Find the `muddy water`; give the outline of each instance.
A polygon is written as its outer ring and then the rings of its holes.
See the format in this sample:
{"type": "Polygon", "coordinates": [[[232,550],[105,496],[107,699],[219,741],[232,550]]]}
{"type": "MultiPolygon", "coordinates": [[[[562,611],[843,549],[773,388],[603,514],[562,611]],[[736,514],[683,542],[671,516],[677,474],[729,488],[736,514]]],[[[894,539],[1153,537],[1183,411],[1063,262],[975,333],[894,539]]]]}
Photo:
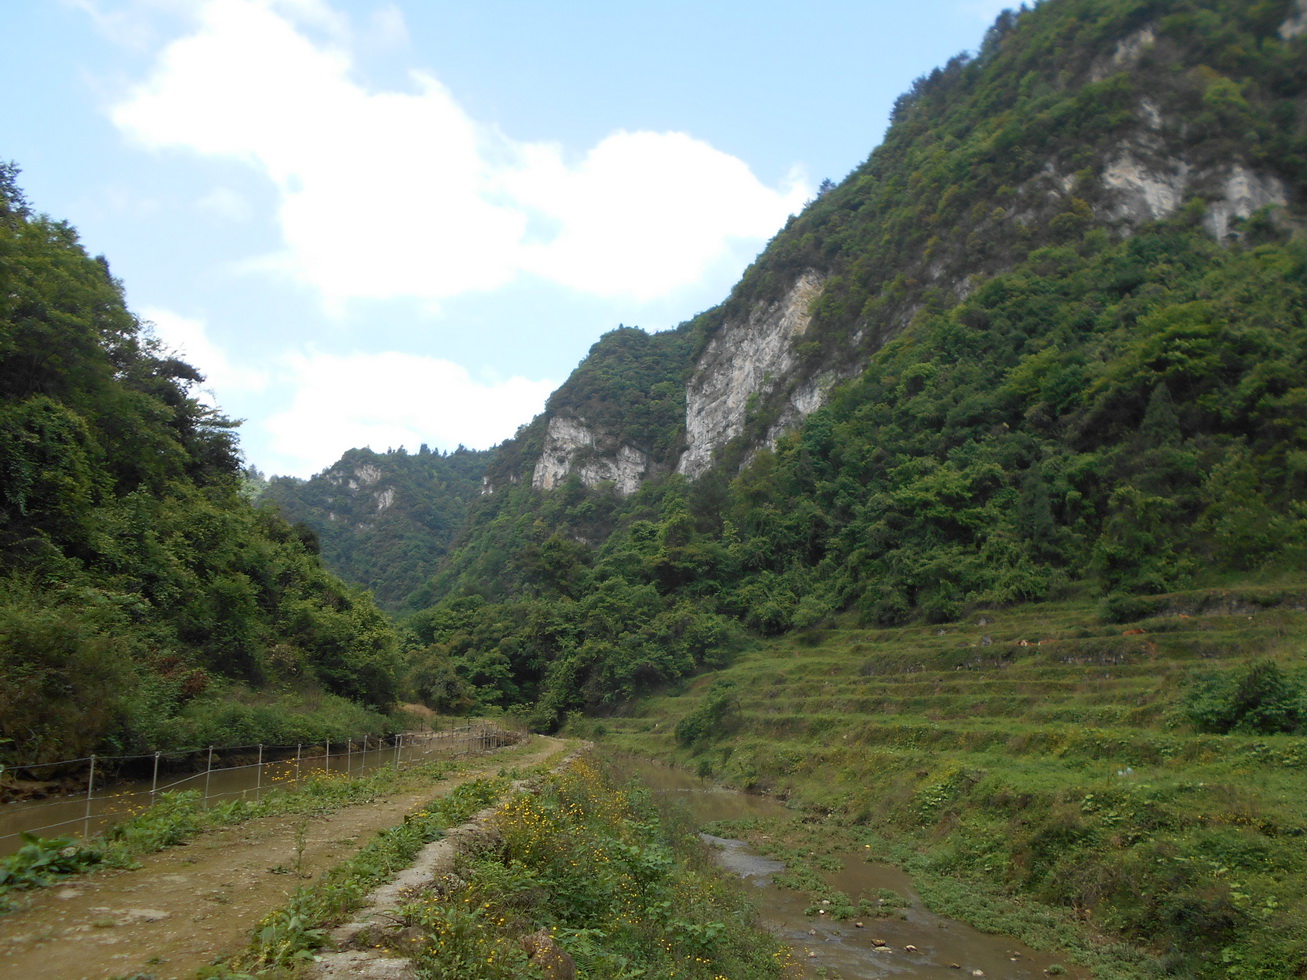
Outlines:
{"type": "MultiPolygon", "coordinates": [[[[1065,957],[1033,950],[1013,938],[979,932],[965,923],[934,914],[925,908],[908,875],[894,866],[868,861],[866,852],[838,855],[843,869],[823,875],[831,891],[843,892],[856,903],[861,897],[876,901],[879,888],[893,889],[909,903],[889,916],[835,921],[828,916],[804,914],[813,903],[810,895],[776,885],[771,877],[784,869],[783,863],[758,853],[745,842],[700,833],[719,864],[746,881],[758,905],[762,924],[794,949],[796,959],[806,967],[806,977],[936,979],[985,976],[989,980],[1044,980],[1046,970],[1055,963],[1066,966],[1068,980],[1088,980],[1088,972],[1070,965],[1065,957]]],[[[756,818],[790,821],[794,816],[777,801],[724,789],[675,769],[626,757],[619,766],[639,778],[656,794],[688,811],[698,827],[720,820],[756,818]]]]}
{"type": "Polygon", "coordinates": [[[15,852],[23,845],[22,832],[44,837],[91,836],[147,808],[164,791],[198,791],[210,805],[237,799],[256,800],[273,787],[292,786],[311,776],[328,774],[355,777],[395,763],[405,766],[465,750],[463,741],[446,743],[434,737],[407,742],[398,749],[389,746],[365,751],[356,746],[334,747],[330,757],[325,756],[320,745],[313,756],[307,748],[298,763],[294,757],[222,768],[223,764],[215,756],[215,769],[187,774],[161,774],[157,779],[116,781],[107,786],[97,777],[94,795],[88,800],[85,789],[66,797],[0,804],[0,857],[15,852]]]}

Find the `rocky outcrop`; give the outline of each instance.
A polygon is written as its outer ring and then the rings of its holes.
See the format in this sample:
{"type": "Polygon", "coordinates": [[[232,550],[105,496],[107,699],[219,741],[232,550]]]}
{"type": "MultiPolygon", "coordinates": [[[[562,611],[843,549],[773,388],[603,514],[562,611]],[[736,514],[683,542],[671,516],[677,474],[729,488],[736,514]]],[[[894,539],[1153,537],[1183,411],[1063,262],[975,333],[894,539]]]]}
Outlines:
{"type": "Polygon", "coordinates": [[[1198,170],[1183,160],[1167,159],[1156,162],[1147,162],[1127,148],[1103,170],[1102,181],[1116,196],[1110,215],[1133,226],[1145,221],[1165,218],[1175,212],[1183,202],[1198,193],[1203,193],[1209,202],[1203,224],[1213,236],[1222,241],[1230,233],[1235,220],[1244,219],[1267,205],[1287,206],[1286,189],[1282,181],[1273,175],[1257,173],[1236,162],[1219,172],[1198,170]]]}
{"type": "MultiPolygon", "coordinates": [[[[342,488],[348,494],[357,498],[361,492],[369,493],[371,505],[369,509],[372,514],[381,514],[392,507],[396,500],[396,490],[391,486],[379,487],[374,490],[368,491],[381,481],[384,474],[379,466],[369,463],[356,465],[350,472],[334,469],[323,474],[326,481],[335,487],[342,488]]],[[[329,512],[327,516],[329,521],[337,521],[337,515],[333,512],[329,512]]],[[[357,529],[367,529],[371,525],[358,523],[357,529]]],[[[334,502],[334,498],[329,497],[328,502],[334,502]]]]}
{"type": "MultiPolygon", "coordinates": [[[[811,319],[811,304],[821,291],[822,278],[811,269],[801,274],[785,296],[776,302],[755,307],[744,321],[726,321],[705,349],[687,386],[686,447],[676,470],[693,480],[710,468],[715,451],[743,431],[751,397],[768,395],[785,382],[796,365],[795,342],[806,331],[811,319]]],[[[788,428],[819,405],[824,393],[804,390],[791,405],[788,428]]]]}
{"type": "Polygon", "coordinates": [[[567,416],[555,416],[549,420],[542,454],[533,471],[532,486],[538,489],[549,490],[557,486],[575,471],[585,486],[589,487],[605,482],[612,482],[619,494],[628,495],[639,489],[640,483],[656,469],[652,459],[642,450],[593,429],[583,419],[567,416]]]}

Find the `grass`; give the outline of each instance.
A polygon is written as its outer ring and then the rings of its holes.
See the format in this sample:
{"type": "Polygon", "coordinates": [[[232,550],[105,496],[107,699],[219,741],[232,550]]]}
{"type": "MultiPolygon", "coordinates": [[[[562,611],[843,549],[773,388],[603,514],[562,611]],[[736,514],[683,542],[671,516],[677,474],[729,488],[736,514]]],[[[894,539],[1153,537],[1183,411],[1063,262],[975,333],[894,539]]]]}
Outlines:
{"type": "Polygon", "coordinates": [[[369,927],[368,943],[414,962],[421,976],[433,980],[495,980],[553,974],[528,956],[527,937],[548,936],[547,945],[573,964],[579,976],[675,976],[695,980],[779,980],[792,965],[787,950],[752,926],[753,912],[736,883],[723,876],[708,862],[690,828],[660,816],[643,790],[618,786],[591,760],[579,760],[564,769],[538,776],[530,792],[508,793],[510,775],[468,783],[378,835],[367,847],[312,885],[299,888],[287,905],[263,918],[248,951],[201,973],[211,979],[292,977],[328,941],[326,933],[378,885],[409,864],[424,844],[498,800],[482,836],[460,853],[455,871],[396,911],[393,928],[369,927]]]}
{"type": "Polygon", "coordinates": [[[199,791],[163,792],[155,804],[88,841],[71,838],[28,838],[18,853],[0,860],[0,914],[14,908],[18,892],[43,887],[96,869],[132,867],[140,856],[184,843],[206,831],[262,817],[294,815],[310,816],[328,814],[344,807],[369,803],[384,795],[413,790],[482,762],[475,756],[463,759],[430,761],[401,769],[383,768],[361,776],[318,773],[303,778],[298,787],[272,786],[257,800],[242,798],[206,807],[199,791]]]}
{"type": "Polygon", "coordinates": [[[445,828],[462,822],[500,797],[507,789],[508,779],[501,777],[467,782],[412,814],[400,824],[380,832],[355,855],[330,870],[319,882],[298,888],[285,907],[272,911],[261,920],[249,950],[201,975],[229,977],[277,974],[312,959],[313,952],[328,943],[327,928],[341,921],[348,912],[359,907],[374,889],[410,865],[423,846],[441,837],[445,828]]]}
{"type": "Polygon", "coordinates": [[[788,951],[752,926],[753,912],[738,886],[713,869],[690,830],[660,817],[644,790],[615,785],[592,760],[583,759],[546,778],[537,790],[502,802],[482,846],[465,852],[457,869],[459,884],[422,896],[401,910],[401,926],[386,943],[414,958],[422,976],[438,980],[498,980],[539,975],[540,964],[528,961],[523,937],[545,934],[574,965],[579,977],[677,976],[691,980],[778,980],[790,964],[788,951]]]}
{"type": "Polygon", "coordinates": [[[1307,744],[1301,734],[1201,733],[1193,723],[1204,677],[1227,678],[1223,691],[1254,662],[1271,661],[1299,685],[1307,671],[1307,589],[1278,585],[1199,591],[1105,605],[1076,601],[972,612],[961,622],[887,629],[828,628],[782,639],[742,656],[735,664],[680,693],[648,699],[630,717],[604,719],[604,740],[618,749],[667,758],[738,787],[775,793],[822,829],[812,849],[868,843],[906,866],[936,909],[1041,945],[1060,945],[1102,977],[1170,974],[1238,978],[1282,977],[1307,972],[1307,815],[1307,744]],[[679,744],[674,732],[725,681],[733,701],[714,729],[690,745],[679,744]]]}

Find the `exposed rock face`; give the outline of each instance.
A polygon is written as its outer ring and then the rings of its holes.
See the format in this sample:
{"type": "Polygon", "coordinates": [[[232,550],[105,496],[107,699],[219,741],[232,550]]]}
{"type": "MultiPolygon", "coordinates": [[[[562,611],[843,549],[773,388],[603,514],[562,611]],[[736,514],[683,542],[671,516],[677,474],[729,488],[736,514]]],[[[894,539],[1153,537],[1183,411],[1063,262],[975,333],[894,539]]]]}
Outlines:
{"type": "Polygon", "coordinates": [[[644,478],[652,473],[653,463],[647,454],[639,449],[592,430],[583,419],[556,415],[549,422],[542,454],[534,469],[532,480],[533,488],[548,490],[560,484],[571,472],[576,471],[586,487],[611,481],[622,496],[634,493],[644,478]]]}
{"type": "Polygon", "coordinates": [[[1223,196],[1210,204],[1204,220],[1205,228],[1219,240],[1223,240],[1229,232],[1232,220],[1245,218],[1266,205],[1287,206],[1286,190],[1282,181],[1273,176],[1256,174],[1237,164],[1231,168],[1222,188],[1223,196]]]}
{"type": "MultiPolygon", "coordinates": [[[[743,431],[750,396],[769,393],[782,383],[795,366],[794,341],[805,332],[811,319],[810,306],[821,290],[822,278],[811,269],[801,274],[784,298],[768,306],[756,306],[745,321],[727,321],[708,344],[687,387],[687,447],[676,470],[693,480],[710,468],[714,452],[743,431]]],[[[792,401],[796,418],[802,418],[820,404],[821,394],[813,390],[792,401]]]]}
{"type": "Polygon", "coordinates": [[[1141,161],[1128,149],[1105,168],[1102,177],[1104,184],[1117,192],[1118,203],[1111,213],[1113,217],[1126,220],[1133,224],[1166,217],[1175,211],[1182,202],[1191,171],[1190,166],[1182,161],[1169,161],[1170,167],[1150,166],[1141,161]]]}
{"type": "Polygon", "coordinates": [[[824,404],[829,393],[838,383],[854,375],[861,366],[860,362],[840,372],[832,371],[826,372],[798,386],[792,391],[777,420],[770,426],[764,441],[767,448],[774,448],[780,437],[798,427],[806,417],[814,412],[824,404]]]}
{"type": "MultiPolygon", "coordinates": [[[[362,493],[366,493],[368,488],[373,487],[383,478],[383,472],[379,467],[370,463],[364,463],[355,467],[351,473],[337,471],[325,473],[324,478],[334,486],[344,488],[347,494],[356,497],[362,493]]],[[[372,509],[378,515],[391,508],[396,500],[396,492],[393,486],[378,487],[370,493],[372,509]]],[[[372,526],[366,523],[355,525],[356,529],[364,530],[372,526]]],[[[329,512],[327,516],[330,521],[337,521],[337,515],[333,512],[329,512]]],[[[327,498],[330,502],[335,498],[327,498]]]]}
{"type": "Polygon", "coordinates": [[[354,478],[348,481],[349,489],[356,489],[360,486],[369,486],[376,483],[382,476],[381,470],[377,466],[370,464],[363,464],[356,469],[354,478]]]}
{"type": "Polygon", "coordinates": [[[1117,192],[1117,201],[1111,216],[1135,224],[1169,216],[1191,195],[1200,190],[1206,191],[1210,201],[1204,220],[1205,228],[1220,241],[1230,233],[1232,221],[1249,217],[1257,210],[1268,205],[1287,206],[1286,188],[1280,178],[1254,172],[1235,162],[1223,173],[1202,173],[1180,159],[1146,164],[1127,149],[1105,168],[1102,176],[1105,185],[1117,192]]]}

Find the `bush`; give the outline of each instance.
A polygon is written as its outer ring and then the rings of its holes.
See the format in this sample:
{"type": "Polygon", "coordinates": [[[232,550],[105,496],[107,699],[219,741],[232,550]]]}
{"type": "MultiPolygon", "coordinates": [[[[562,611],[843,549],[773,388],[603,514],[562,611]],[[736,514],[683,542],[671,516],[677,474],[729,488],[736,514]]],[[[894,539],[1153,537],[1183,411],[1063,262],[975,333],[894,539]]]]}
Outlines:
{"type": "Polygon", "coordinates": [[[675,729],[675,736],[678,743],[684,746],[692,746],[712,735],[728,730],[738,718],[739,705],[733,694],[733,682],[726,680],[716,680],[697,707],[679,721],[675,729]]]}
{"type": "Polygon", "coordinates": [[[1186,700],[1186,712],[1190,720],[1200,731],[1219,734],[1242,732],[1261,734],[1294,734],[1302,732],[1307,715],[1307,703],[1301,683],[1288,675],[1272,661],[1258,661],[1249,665],[1236,683],[1228,674],[1201,678],[1186,700]]]}

